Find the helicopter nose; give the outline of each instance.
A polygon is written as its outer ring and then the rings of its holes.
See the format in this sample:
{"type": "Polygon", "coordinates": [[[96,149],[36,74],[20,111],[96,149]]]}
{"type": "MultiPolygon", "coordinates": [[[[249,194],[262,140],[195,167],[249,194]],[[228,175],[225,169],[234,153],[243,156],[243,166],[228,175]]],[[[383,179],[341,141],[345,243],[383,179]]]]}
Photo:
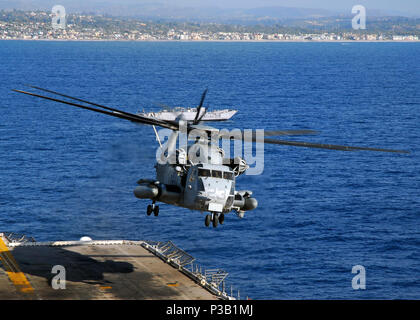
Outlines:
{"type": "Polygon", "coordinates": [[[208,197],[207,196],[205,192],[201,191],[200,190],[197,194],[196,199],[196,201],[198,201],[202,203],[204,203],[212,200],[208,197]]]}

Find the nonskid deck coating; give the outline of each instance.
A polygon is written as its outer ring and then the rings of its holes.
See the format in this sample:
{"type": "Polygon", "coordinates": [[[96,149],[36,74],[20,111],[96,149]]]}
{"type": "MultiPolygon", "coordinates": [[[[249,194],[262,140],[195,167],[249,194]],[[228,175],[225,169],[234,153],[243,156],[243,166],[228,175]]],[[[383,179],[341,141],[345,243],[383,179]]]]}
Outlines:
{"type": "Polygon", "coordinates": [[[69,245],[8,246],[9,251],[1,253],[0,262],[0,299],[108,299],[195,300],[199,299],[210,300],[218,298],[206,290],[182,273],[160,259],[140,245],[126,244],[100,244],[78,243],[69,245]],[[57,275],[51,271],[55,265],[64,266],[66,274],[66,289],[52,289],[51,279],[57,275]],[[23,273],[33,290],[29,290],[17,282],[12,280],[11,276],[16,276],[17,272],[23,273]],[[9,270],[9,265],[4,263],[6,254],[12,256],[19,270],[9,270]]]}

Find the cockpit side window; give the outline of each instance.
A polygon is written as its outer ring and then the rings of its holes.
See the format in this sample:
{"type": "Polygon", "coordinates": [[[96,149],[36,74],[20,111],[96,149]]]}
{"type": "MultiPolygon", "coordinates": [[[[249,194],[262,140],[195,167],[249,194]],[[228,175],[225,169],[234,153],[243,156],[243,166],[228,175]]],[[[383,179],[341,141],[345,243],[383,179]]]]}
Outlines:
{"type": "Polygon", "coordinates": [[[211,175],[211,171],[207,169],[203,169],[199,168],[198,171],[198,176],[203,177],[210,177],[211,175]]]}
{"type": "Polygon", "coordinates": [[[212,177],[217,178],[223,178],[223,174],[222,171],[214,170],[212,170],[212,177]]]}
{"type": "Polygon", "coordinates": [[[223,172],[223,178],[229,180],[233,180],[234,176],[232,172],[223,172]]]}

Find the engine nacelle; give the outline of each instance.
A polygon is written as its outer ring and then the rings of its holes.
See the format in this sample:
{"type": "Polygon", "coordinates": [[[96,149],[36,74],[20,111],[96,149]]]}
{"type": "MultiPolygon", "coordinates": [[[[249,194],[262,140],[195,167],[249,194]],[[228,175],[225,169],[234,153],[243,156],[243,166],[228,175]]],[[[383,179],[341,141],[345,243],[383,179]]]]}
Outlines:
{"type": "Polygon", "coordinates": [[[137,198],[144,199],[158,200],[165,203],[172,204],[177,204],[179,200],[181,195],[181,191],[179,187],[175,186],[168,185],[162,184],[144,183],[135,188],[134,194],[137,198]]]}
{"type": "Polygon", "coordinates": [[[146,185],[141,185],[136,187],[134,191],[134,195],[138,198],[143,199],[153,199],[157,197],[159,193],[159,190],[157,186],[154,186],[150,184],[148,185],[144,184],[146,185]]]}
{"type": "Polygon", "coordinates": [[[257,199],[250,197],[245,199],[245,203],[243,207],[242,206],[242,210],[247,211],[253,210],[257,208],[258,204],[258,203],[257,199]]]}
{"type": "Polygon", "coordinates": [[[238,192],[235,196],[235,199],[233,203],[234,208],[235,207],[239,207],[240,211],[248,211],[256,209],[258,205],[258,201],[254,198],[251,197],[252,193],[253,192],[246,191],[242,192],[238,192]]]}
{"type": "Polygon", "coordinates": [[[159,194],[157,200],[168,204],[172,204],[177,205],[180,199],[181,195],[181,190],[180,188],[176,186],[168,185],[161,184],[160,186],[159,184],[159,194]]]}

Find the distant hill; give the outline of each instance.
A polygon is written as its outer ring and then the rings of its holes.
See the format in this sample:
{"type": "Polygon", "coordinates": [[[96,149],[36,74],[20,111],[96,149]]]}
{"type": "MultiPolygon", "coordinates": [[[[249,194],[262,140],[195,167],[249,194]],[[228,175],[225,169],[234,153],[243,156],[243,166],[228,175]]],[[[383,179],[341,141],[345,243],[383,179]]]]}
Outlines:
{"type": "MultiPolygon", "coordinates": [[[[139,1],[141,0],[120,0],[118,1],[96,0],[7,0],[0,0],[0,9],[41,10],[49,11],[54,5],[59,4],[63,5],[68,13],[88,13],[123,17],[140,18],[150,20],[166,21],[207,22],[241,24],[266,24],[284,22],[289,20],[310,19],[325,18],[352,14],[349,12],[339,12],[321,9],[282,7],[280,6],[245,9],[241,8],[229,8],[223,9],[212,5],[210,0],[208,7],[188,6],[182,6],[179,1],[159,0],[155,1],[151,0],[139,1]]],[[[388,13],[370,9],[367,13],[372,17],[391,15],[388,13]]],[[[187,3],[194,3],[190,1],[187,3]]]]}
{"type": "MultiPolygon", "coordinates": [[[[67,17],[67,23],[75,26],[72,27],[79,31],[98,28],[109,33],[125,33],[125,30],[135,30],[160,36],[167,33],[171,30],[178,30],[192,32],[200,32],[206,34],[224,33],[228,32],[233,33],[294,34],[295,35],[332,33],[336,34],[349,33],[355,33],[351,24],[352,17],[343,15],[338,16],[296,19],[288,19],[284,21],[275,22],[268,20],[261,20],[257,23],[244,23],[244,19],[239,24],[229,23],[202,22],[170,21],[154,21],[133,17],[115,17],[104,15],[69,13],[67,17]]],[[[420,18],[394,17],[370,17],[367,22],[367,30],[357,30],[357,34],[361,35],[372,34],[383,35],[389,37],[393,35],[411,35],[420,36],[420,18]]],[[[51,27],[51,19],[45,11],[33,10],[24,11],[20,10],[6,11],[0,9],[0,22],[13,23],[16,27],[8,27],[8,33],[13,30],[20,30],[20,26],[35,25],[39,22],[51,27]]],[[[23,28],[22,32],[30,28],[23,28]]]]}
{"type": "Polygon", "coordinates": [[[265,18],[274,19],[289,19],[330,16],[336,13],[327,10],[319,9],[312,9],[281,7],[268,7],[249,9],[224,9],[214,6],[209,5],[205,7],[182,6],[174,4],[175,1],[168,2],[150,1],[150,2],[130,0],[111,1],[95,0],[84,1],[80,0],[16,0],[0,0],[0,9],[41,10],[49,10],[58,3],[64,6],[69,13],[87,13],[104,14],[118,16],[157,18],[161,19],[190,20],[208,20],[225,21],[230,19],[237,20],[243,19],[248,20],[252,19],[257,20],[265,18]]]}

